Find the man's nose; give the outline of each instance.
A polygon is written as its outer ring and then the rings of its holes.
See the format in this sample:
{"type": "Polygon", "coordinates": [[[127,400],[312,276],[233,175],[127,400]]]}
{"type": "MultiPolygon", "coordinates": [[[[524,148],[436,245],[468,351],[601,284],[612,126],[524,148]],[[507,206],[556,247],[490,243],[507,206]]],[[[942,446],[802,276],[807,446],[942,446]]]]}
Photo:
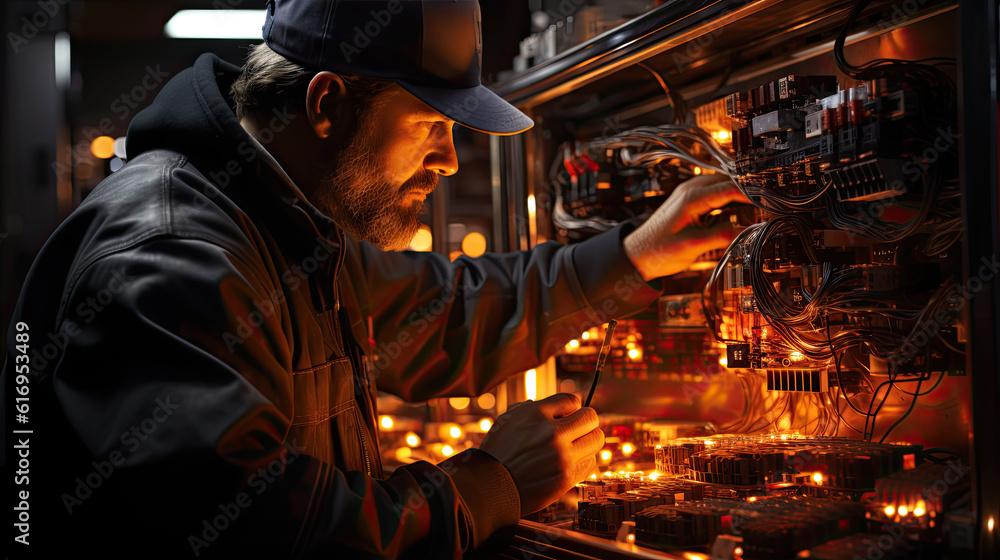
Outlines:
{"type": "Polygon", "coordinates": [[[424,162],[424,167],[441,175],[447,176],[454,175],[458,169],[458,163],[456,150],[454,145],[453,132],[453,125],[448,126],[442,126],[440,131],[435,132],[435,141],[431,150],[426,156],[424,162]]]}

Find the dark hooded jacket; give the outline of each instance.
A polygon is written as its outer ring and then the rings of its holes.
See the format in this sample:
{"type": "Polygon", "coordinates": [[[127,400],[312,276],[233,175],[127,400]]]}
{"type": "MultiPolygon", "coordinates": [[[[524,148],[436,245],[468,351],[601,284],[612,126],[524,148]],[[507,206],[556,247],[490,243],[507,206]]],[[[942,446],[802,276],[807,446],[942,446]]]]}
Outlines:
{"type": "MultiPolygon", "coordinates": [[[[377,440],[376,387],[410,401],[445,396],[475,396],[517,372],[534,367],[586,328],[646,307],[659,293],[642,281],[620,248],[625,226],[569,248],[550,242],[524,252],[449,260],[435,253],[387,253],[354,240],[302,198],[261,146],[240,127],[226,94],[239,69],[209,54],[166,84],[151,106],[135,116],[127,134],[128,163],[101,183],[54,233],[30,269],[10,326],[3,372],[4,404],[12,406],[17,372],[30,390],[29,422],[4,428],[29,430],[31,549],[82,554],[93,551],[127,557],[196,557],[455,558],[504,543],[520,515],[517,489],[503,465],[485,452],[471,448],[437,465],[420,461],[383,475],[377,440]],[[30,368],[18,357],[21,333],[29,333],[30,368]]],[[[276,111],[270,125],[276,130],[295,115],[276,111]]],[[[16,465],[15,456],[9,440],[7,467],[16,465]]]]}

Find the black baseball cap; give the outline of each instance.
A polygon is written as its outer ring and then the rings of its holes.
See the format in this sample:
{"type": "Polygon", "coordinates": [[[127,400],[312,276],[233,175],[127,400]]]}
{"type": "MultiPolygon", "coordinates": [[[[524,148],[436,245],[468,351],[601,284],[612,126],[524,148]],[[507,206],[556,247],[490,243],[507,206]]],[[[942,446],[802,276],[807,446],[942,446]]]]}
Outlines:
{"type": "Polygon", "coordinates": [[[477,0],[269,0],[262,38],[272,50],[294,62],[313,68],[392,80],[417,98],[449,118],[467,127],[490,134],[507,135],[523,132],[533,125],[532,120],[481,83],[482,36],[480,7],[477,0]]]}

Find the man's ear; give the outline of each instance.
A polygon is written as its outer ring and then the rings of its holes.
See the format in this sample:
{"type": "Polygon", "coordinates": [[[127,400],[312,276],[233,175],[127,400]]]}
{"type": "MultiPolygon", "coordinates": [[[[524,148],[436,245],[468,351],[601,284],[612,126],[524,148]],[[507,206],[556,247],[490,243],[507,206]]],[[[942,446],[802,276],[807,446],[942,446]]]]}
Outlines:
{"type": "Polygon", "coordinates": [[[310,126],[319,138],[328,138],[337,130],[345,130],[344,126],[352,113],[351,108],[352,101],[346,90],[346,85],[339,74],[327,71],[323,71],[316,74],[309,84],[306,95],[306,112],[310,126]]]}

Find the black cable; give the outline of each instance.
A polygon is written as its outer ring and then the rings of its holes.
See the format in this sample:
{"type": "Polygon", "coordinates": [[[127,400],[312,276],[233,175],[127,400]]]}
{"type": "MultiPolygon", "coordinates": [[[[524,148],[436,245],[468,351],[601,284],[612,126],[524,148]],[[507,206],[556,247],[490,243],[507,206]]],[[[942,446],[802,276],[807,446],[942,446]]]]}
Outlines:
{"type": "MultiPolygon", "coordinates": [[[[883,443],[893,429],[909,416],[915,406],[915,404],[920,393],[920,386],[924,379],[920,379],[917,384],[916,393],[913,398],[907,411],[893,424],[892,424],[879,441],[879,443],[883,443]]],[[[874,432],[874,425],[873,430],[874,432]]]]}
{"type": "Polygon", "coordinates": [[[686,119],[688,112],[685,101],[676,93],[676,89],[671,85],[656,71],[644,63],[640,62],[635,65],[650,73],[657,81],[666,95],[673,109],[674,115],[674,119],[676,123],[683,123],[686,119]]]}

